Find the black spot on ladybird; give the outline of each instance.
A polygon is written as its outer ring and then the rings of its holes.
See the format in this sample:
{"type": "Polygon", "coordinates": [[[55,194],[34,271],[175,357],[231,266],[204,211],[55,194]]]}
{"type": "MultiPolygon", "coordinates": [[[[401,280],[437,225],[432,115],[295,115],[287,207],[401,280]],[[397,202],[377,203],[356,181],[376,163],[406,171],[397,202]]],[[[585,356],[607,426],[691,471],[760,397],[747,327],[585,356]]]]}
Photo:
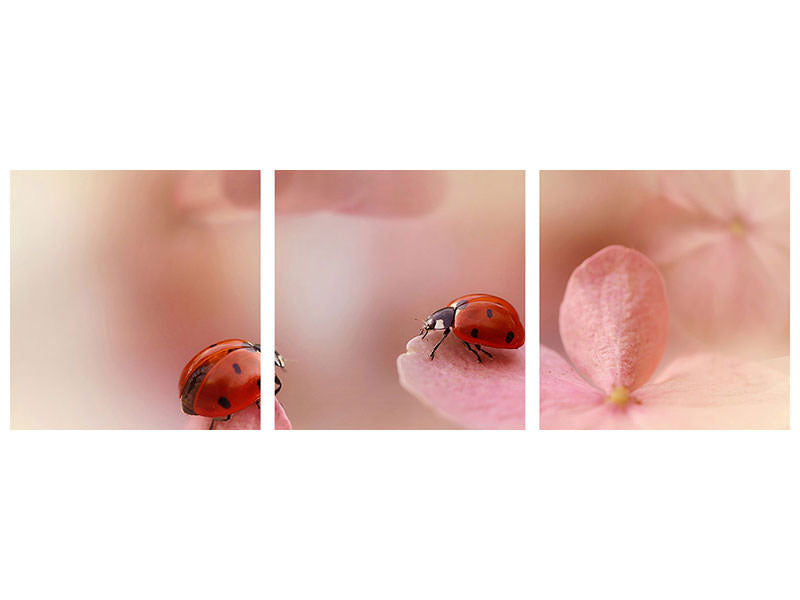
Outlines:
{"type": "Polygon", "coordinates": [[[216,343],[212,344],[208,347],[211,348],[212,348],[216,346],[218,344],[216,343]]]}
{"type": "Polygon", "coordinates": [[[236,363],[234,363],[233,366],[234,371],[238,374],[242,373],[241,372],[241,369],[239,365],[236,363]]]}
{"type": "Polygon", "coordinates": [[[232,348],[227,350],[226,354],[230,354],[230,353],[235,351],[236,350],[238,349],[236,348],[232,348]]]}
{"type": "Polygon", "coordinates": [[[507,334],[505,339],[506,343],[511,343],[514,337],[514,333],[511,331],[510,330],[507,334]]]}
{"type": "Polygon", "coordinates": [[[229,409],[231,407],[231,403],[228,399],[224,397],[220,397],[218,400],[218,404],[223,408],[225,409],[229,409]]]}
{"type": "Polygon", "coordinates": [[[258,378],[257,380],[257,384],[259,391],[260,389],[260,378],[258,378]]]}
{"type": "Polygon", "coordinates": [[[478,330],[475,328],[473,328],[470,333],[471,337],[476,338],[478,337],[478,330]]]}
{"type": "Polygon", "coordinates": [[[493,317],[493,313],[491,309],[487,309],[487,316],[488,318],[492,318],[493,317]]]}

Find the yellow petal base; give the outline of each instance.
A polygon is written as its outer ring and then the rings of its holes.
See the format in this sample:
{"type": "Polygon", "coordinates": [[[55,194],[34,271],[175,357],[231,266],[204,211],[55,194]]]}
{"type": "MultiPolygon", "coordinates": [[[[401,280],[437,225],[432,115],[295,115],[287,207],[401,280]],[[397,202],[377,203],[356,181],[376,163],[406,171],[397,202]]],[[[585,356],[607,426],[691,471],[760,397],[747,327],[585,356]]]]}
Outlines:
{"type": "Polygon", "coordinates": [[[625,406],[630,399],[630,393],[628,389],[624,387],[620,386],[615,386],[612,390],[609,396],[606,398],[606,402],[614,404],[620,406],[625,406]]]}

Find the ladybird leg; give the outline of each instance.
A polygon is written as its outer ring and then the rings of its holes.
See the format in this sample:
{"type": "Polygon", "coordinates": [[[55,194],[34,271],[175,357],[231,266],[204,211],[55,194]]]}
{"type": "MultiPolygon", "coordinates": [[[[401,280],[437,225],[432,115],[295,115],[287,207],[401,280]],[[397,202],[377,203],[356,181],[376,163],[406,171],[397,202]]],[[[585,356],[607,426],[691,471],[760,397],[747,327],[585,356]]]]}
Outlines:
{"type": "Polygon", "coordinates": [[[477,357],[478,361],[478,362],[482,362],[482,361],[479,354],[472,348],[468,342],[464,341],[463,343],[464,343],[468,350],[470,350],[477,357]]]}
{"type": "Polygon", "coordinates": [[[430,359],[433,360],[435,351],[437,350],[439,346],[444,340],[448,335],[450,333],[450,329],[448,328],[449,329],[445,329],[443,336],[439,342],[435,345],[431,353],[430,354],[430,359]]]}
{"type": "Polygon", "coordinates": [[[255,403],[259,409],[260,410],[261,408],[260,399],[255,402],[255,403]]]}
{"type": "Polygon", "coordinates": [[[211,430],[215,429],[214,428],[215,421],[212,417],[210,425],[208,429],[211,430]]]}
{"type": "Polygon", "coordinates": [[[280,380],[276,374],[275,379],[275,383],[277,386],[277,388],[275,390],[275,396],[279,392],[282,387],[282,384],[280,380]]]}
{"type": "Polygon", "coordinates": [[[482,352],[491,358],[493,358],[493,355],[490,353],[484,350],[479,344],[475,344],[475,348],[476,347],[478,351],[482,352]]]}

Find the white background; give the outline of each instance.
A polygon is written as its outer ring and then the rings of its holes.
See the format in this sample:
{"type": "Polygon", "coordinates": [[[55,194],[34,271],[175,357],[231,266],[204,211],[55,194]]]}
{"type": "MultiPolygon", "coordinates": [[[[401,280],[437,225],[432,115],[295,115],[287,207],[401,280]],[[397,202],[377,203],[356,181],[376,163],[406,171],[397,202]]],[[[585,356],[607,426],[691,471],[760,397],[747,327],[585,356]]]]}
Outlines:
{"type": "MultiPolygon", "coordinates": [[[[537,340],[538,272],[538,168],[793,168],[798,150],[797,21],[788,2],[732,3],[688,2],[406,3],[176,3],[26,2],[2,9],[2,173],[7,203],[8,169],[263,168],[262,340],[273,339],[273,168],[390,168],[527,169],[528,338],[537,340]]],[[[3,411],[0,585],[6,598],[531,598],[797,598],[800,435],[792,432],[537,432],[537,356],[531,351],[528,363],[528,431],[524,432],[176,432],[9,432],[3,411]]],[[[2,269],[8,269],[8,204],[2,209],[2,269]]],[[[42,394],[59,394],[42,364],[42,394]]],[[[9,378],[8,343],[4,343],[0,369],[9,378]]],[[[0,300],[8,316],[7,272],[0,300]]]]}

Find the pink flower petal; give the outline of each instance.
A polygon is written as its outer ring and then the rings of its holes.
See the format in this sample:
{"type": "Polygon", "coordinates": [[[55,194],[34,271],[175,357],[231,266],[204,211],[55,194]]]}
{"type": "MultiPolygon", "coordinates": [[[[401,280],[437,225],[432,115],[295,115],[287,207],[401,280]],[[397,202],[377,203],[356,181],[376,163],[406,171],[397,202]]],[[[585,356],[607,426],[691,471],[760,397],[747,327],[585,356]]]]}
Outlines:
{"type": "Polygon", "coordinates": [[[292,426],[282,406],[276,398],[275,403],[275,430],[291,430],[292,426]]]}
{"type": "Polygon", "coordinates": [[[702,354],[679,358],[660,374],[657,379],[638,390],[635,396],[642,404],[630,406],[631,417],[638,427],[653,429],[785,429],[789,427],[789,377],[769,364],[762,364],[719,355],[702,354]]]}
{"type": "Polygon", "coordinates": [[[250,429],[252,430],[261,428],[261,410],[255,403],[246,408],[233,414],[229,420],[225,421],[218,421],[214,426],[214,430],[233,430],[250,429]]]}
{"type": "Polygon", "coordinates": [[[559,328],[566,352],[577,369],[606,394],[617,385],[632,391],[644,384],[657,368],[666,346],[669,321],[669,313],[663,279],[653,263],[640,252],[620,246],[609,246],[590,257],[575,270],[570,278],[560,310],[559,328]]]}
{"type": "Polygon", "coordinates": [[[729,220],[736,216],[741,207],[737,193],[737,186],[731,171],[674,171],[661,173],[659,180],[660,194],[663,199],[687,213],[696,216],[720,221],[729,220]]]}
{"type": "Polygon", "coordinates": [[[347,214],[380,217],[418,216],[432,211],[445,198],[446,184],[446,172],[438,171],[276,171],[275,187],[276,197],[276,213],[285,214],[324,210],[347,214]]]}
{"type": "Polygon", "coordinates": [[[671,204],[685,214],[718,222],[726,222],[739,217],[750,223],[778,222],[786,226],[789,192],[789,171],[673,171],[661,173],[659,179],[659,194],[662,200],[671,204]]]}
{"type": "Polygon", "coordinates": [[[784,429],[789,427],[789,405],[788,374],[774,361],[756,363],[718,355],[696,355],[680,358],[668,366],[656,380],[638,389],[624,407],[605,402],[605,395],[586,383],[559,354],[542,346],[540,384],[541,391],[540,424],[541,429],[784,429]]]}
{"type": "Polygon", "coordinates": [[[187,416],[184,425],[183,429],[188,430],[208,430],[212,421],[212,419],[206,417],[196,416],[187,416]]]}
{"type": "Polygon", "coordinates": [[[700,248],[683,259],[662,267],[668,285],[670,301],[679,325],[705,344],[727,349],[743,346],[755,357],[761,347],[766,352],[785,349],[779,343],[780,338],[788,341],[789,307],[789,255],[758,241],[729,236],[729,239],[700,248]]]}
{"type": "MultiPolygon", "coordinates": [[[[255,403],[242,410],[233,414],[229,420],[225,421],[221,420],[217,420],[214,425],[214,430],[255,430],[260,429],[260,409],[255,403]]],[[[199,416],[189,416],[184,429],[203,429],[208,430],[212,422],[211,418],[199,416]]]]}
{"type": "Polygon", "coordinates": [[[609,405],[605,402],[605,394],[600,391],[581,378],[568,362],[556,352],[545,346],[540,346],[540,429],[592,429],[623,428],[632,424],[626,413],[617,407],[609,405]]]}
{"type": "Polygon", "coordinates": [[[451,334],[436,352],[435,359],[431,360],[428,355],[441,337],[439,332],[433,332],[424,340],[417,336],[407,343],[407,352],[397,358],[397,367],[401,385],[416,397],[456,423],[471,429],[525,429],[525,346],[515,350],[488,348],[495,358],[483,357],[483,362],[479,363],[473,354],[467,350],[460,340],[451,334]]]}
{"type": "Polygon", "coordinates": [[[643,204],[635,228],[642,235],[639,245],[657,265],[665,279],[673,320],[677,327],[709,349],[740,353],[751,358],[781,354],[788,351],[789,289],[789,172],[675,172],[661,175],[661,193],[643,204]]]}

